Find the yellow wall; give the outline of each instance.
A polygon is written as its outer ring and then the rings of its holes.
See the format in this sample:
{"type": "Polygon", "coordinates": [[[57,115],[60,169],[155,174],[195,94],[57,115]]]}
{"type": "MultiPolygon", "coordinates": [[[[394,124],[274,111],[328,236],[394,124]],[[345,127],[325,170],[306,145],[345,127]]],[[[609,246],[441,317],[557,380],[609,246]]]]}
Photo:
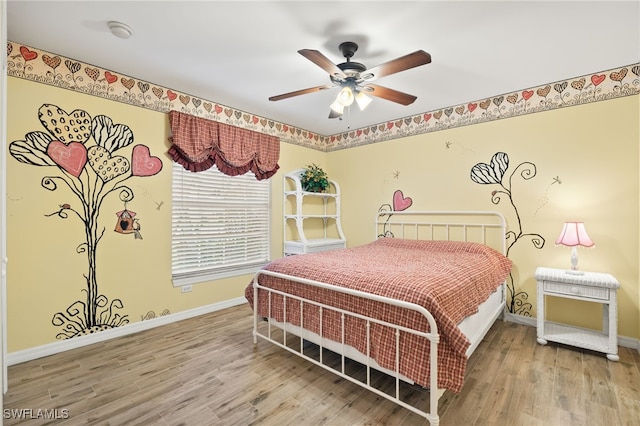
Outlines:
{"type": "MultiPolygon", "coordinates": [[[[171,164],[167,156],[169,129],[167,114],[10,77],[8,81],[8,117],[7,142],[24,140],[26,133],[45,130],[38,118],[38,110],[44,103],[57,105],[68,113],[77,109],[86,110],[91,116],[106,115],[115,122],[128,125],[134,133],[134,143],[117,154],[130,156],[132,145],[145,144],[150,148],[151,154],[162,159],[164,167],[158,175],[147,177],[133,177],[125,182],[136,195],[126,208],[136,212],[140,222],[142,239],[134,239],[133,235],[115,233],[116,213],[125,207],[116,192],[109,194],[100,210],[99,223],[106,229],[98,247],[96,270],[100,292],[111,302],[114,298],[120,299],[125,307],[117,311],[133,322],[139,321],[151,311],[158,315],[167,310],[174,313],[240,297],[252,276],[245,276],[194,285],[191,293],[181,294],[180,288],[173,288],[171,280],[171,164]]],[[[86,298],[84,276],[88,268],[86,255],[75,252],[85,240],[83,224],[71,214],[68,219],[47,215],[58,212],[65,202],[77,209],[79,201],[61,181],[54,192],[41,187],[43,177],[62,175],[56,167],[40,167],[24,164],[9,156],[7,162],[7,229],[9,267],[8,274],[8,352],[14,352],[54,342],[60,329],[52,325],[53,314],[65,311],[73,303],[86,298]]],[[[272,200],[272,257],[282,256],[282,180],[279,173],[271,182],[272,200]]],[[[284,171],[302,167],[312,160],[322,165],[326,154],[308,148],[282,143],[280,167],[284,171]]]]}
{"type": "MultiPolygon", "coordinates": [[[[279,172],[272,181],[272,258],[282,255],[282,174],[313,162],[325,167],[331,177],[340,183],[343,193],[343,225],[350,247],[373,239],[373,218],[378,207],[391,202],[394,190],[399,189],[414,200],[411,209],[495,209],[506,215],[511,230],[517,229],[516,213],[505,196],[496,206],[491,201],[491,194],[499,186],[475,184],[468,175],[476,163],[489,162],[497,151],[507,152],[510,162],[506,174],[515,173],[509,187],[520,218],[523,232],[542,235],[545,247],[537,249],[524,237],[511,248],[516,289],[528,294],[529,312],[535,316],[535,282],[532,275],[537,266],[568,267],[570,249],[553,245],[564,220],[583,220],[597,247],[579,252],[581,269],[613,273],[623,285],[619,293],[619,334],[640,339],[638,250],[639,160],[638,144],[639,112],[637,96],[632,96],[399,139],[326,153],[283,142],[279,172]],[[536,174],[526,181],[518,172],[534,165],[536,174]]],[[[8,77],[7,142],[23,140],[27,132],[44,131],[36,113],[43,104],[55,104],[68,112],[82,108],[93,116],[103,114],[132,128],[136,144],[146,144],[165,164],[158,176],[132,178],[126,182],[136,195],[127,207],[136,212],[141,224],[142,240],[113,232],[117,212],[125,207],[115,194],[111,194],[101,209],[100,220],[106,231],[98,249],[97,275],[101,293],[110,300],[121,299],[130,323],[140,321],[149,311],[159,314],[166,310],[175,313],[239,297],[251,278],[247,276],[194,285],[192,293],[182,294],[170,281],[170,164],[167,155],[169,128],[166,114],[17,78],[8,77]]],[[[7,157],[8,290],[8,351],[14,352],[54,342],[59,329],[52,324],[52,317],[83,297],[86,257],[75,252],[84,240],[83,227],[77,220],[45,215],[57,212],[62,204],[76,201],[62,184],[52,193],[41,186],[42,177],[59,173],[55,167],[34,167],[7,157]]],[[[551,319],[569,320],[576,316],[581,326],[600,327],[599,306],[563,302],[551,307],[551,319]]]]}
{"type": "MultiPolygon", "coordinates": [[[[640,338],[638,255],[639,198],[638,173],[639,110],[637,96],[618,99],[415,136],[328,153],[328,173],[341,184],[343,195],[343,224],[350,247],[372,239],[374,214],[381,205],[392,202],[393,192],[398,189],[413,200],[412,210],[470,209],[475,210],[497,210],[505,215],[510,230],[518,232],[516,212],[504,195],[499,203],[493,205],[491,194],[493,190],[505,190],[498,185],[482,185],[471,181],[470,169],[479,162],[489,163],[496,152],[508,153],[509,165],[502,183],[510,190],[521,221],[523,233],[539,234],[546,241],[541,249],[535,248],[530,239],[523,237],[511,248],[509,256],[513,261],[516,290],[526,292],[531,306],[528,312],[534,317],[536,307],[535,268],[539,266],[569,268],[570,249],[553,245],[565,220],[582,220],[596,245],[595,249],[579,249],[581,269],[611,273],[622,283],[619,293],[619,335],[640,338]],[[525,180],[520,175],[520,171],[534,171],[535,175],[525,180]]],[[[570,303],[565,300],[560,303],[550,302],[549,318],[593,328],[601,328],[600,305],[588,303],[570,303]]]]}

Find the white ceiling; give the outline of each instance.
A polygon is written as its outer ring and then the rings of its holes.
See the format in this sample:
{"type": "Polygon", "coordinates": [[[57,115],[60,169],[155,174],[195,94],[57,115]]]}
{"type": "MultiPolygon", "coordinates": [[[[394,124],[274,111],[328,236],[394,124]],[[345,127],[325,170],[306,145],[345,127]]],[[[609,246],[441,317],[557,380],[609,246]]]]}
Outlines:
{"type": "Polygon", "coordinates": [[[9,0],[7,6],[7,30],[9,40],[133,77],[323,135],[330,135],[371,125],[635,63],[640,62],[640,1],[585,1],[413,1],[256,1],[47,1],[9,0]],[[317,49],[336,64],[344,61],[337,48],[342,41],[356,41],[360,46],[353,59],[372,67],[420,49],[430,52],[433,63],[377,79],[377,84],[418,96],[414,103],[405,107],[377,97],[363,113],[353,105],[342,121],[328,119],[329,105],[337,95],[337,88],[274,102],[267,100],[271,96],[329,83],[328,73],[296,52],[301,49],[317,49]],[[114,19],[132,27],[133,35],[127,40],[114,37],[105,24],[114,19]]]}

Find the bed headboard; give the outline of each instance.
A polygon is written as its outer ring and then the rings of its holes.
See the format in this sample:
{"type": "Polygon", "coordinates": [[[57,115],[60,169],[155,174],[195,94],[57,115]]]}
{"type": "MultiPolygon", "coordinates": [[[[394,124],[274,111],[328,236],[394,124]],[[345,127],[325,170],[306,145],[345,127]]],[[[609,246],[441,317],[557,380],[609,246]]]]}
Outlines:
{"type": "Polygon", "coordinates": [[[505,254],[506,250],[506,222],[504,217],[501,213],[492,211],[379,211],[376,216],[375,224],[376,230],[376,238],[391,237],[408,239],[431,240],[447,240],[477,242],[487,245],[505,254]]]}

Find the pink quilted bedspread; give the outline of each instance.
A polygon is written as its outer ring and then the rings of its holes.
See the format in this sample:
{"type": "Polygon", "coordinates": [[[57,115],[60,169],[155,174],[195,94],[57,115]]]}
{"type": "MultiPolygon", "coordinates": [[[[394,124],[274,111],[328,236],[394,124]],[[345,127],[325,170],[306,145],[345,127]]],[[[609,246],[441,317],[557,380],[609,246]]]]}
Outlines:
{"type": "MultiPolygon", "coordinates": [[[[477,312],[479,306],[505,279],[511,268],[511,261],[496,250],[482,244],[448,241],[423,241],[383,238],[362,246],[340,250],[284,257],[268,264],[265,269],[414,303],[423,306],[434,316],[440,336],[438,351],[438,387],[458,392],[462,389],[467,359],[465,353],[470,343],[457,326],[462,319],[477,312]]],[[[413,311],[309,286],[275,277],[262,276],[259,283],[294,295],[422,331],[428,331],[428,323],[421,315],[413,311]]],[[[399,372],[424,387],[429,387],[429,343],[427,339],[401,332],[399,372]]],[[[372,324],[370,335],[370,354],[383,368],[395,370],[395,339],[393,331],[387,327],[372,324]]],[[[366,354],[366,328],[363,320],[347,316],[345,322],[345,342],[366,354]]],[[[342,339],[340,316],[335,312],[323,310],[322,335],[339,343],[342,339]]],[[[302,309],[304,313],[303,327],[320,335],[319,309],[305,303],[302,309]]],[[[286,310],[286,321],[300,326],[300,302],[288,299],[286,310]]],[[[285,313],[281,297],[272,296],[270,316],[279,321],[285,321],[285,313]]],[[[269,316],[267,298],[259,296],[258,312],[262,316],[269,316]]],[[[245,296],[253,307],[253,289],[251,284],[246,288],[245,296]]]]}

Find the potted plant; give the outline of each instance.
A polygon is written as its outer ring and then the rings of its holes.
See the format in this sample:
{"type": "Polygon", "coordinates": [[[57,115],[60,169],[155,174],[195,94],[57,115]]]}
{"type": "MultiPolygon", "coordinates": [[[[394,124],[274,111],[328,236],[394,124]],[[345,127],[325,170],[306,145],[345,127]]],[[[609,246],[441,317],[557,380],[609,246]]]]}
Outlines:
{"type": "Polygon", "coordinates": [[[307,166],[303,172],[300,177],[303,190],[311,192],[323,192],[327,189],[329,185],[329,181],[326,172],[320,167],[315,164],[312,164],[307,166]]]}

